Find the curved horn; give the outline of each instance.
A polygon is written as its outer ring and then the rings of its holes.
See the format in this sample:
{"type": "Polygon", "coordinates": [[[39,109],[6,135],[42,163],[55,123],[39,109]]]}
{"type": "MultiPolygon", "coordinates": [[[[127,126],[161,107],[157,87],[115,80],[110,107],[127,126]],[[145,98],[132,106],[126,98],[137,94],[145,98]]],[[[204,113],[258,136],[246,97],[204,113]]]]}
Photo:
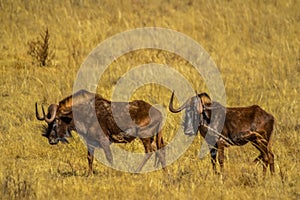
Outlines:
{"type": "Polygon", "coordinates": [[[203,110],[204,105],[202,101],[201,97],[199,97],[197,90],[195,90],[196,96],[195,96],[197,100],[197,109],[200,114],[204,111],[203,110]]]}
{"type": "Polygon", "coordinates": [[[56,114],[58,106],[55,104],[51,104],[48,109],[48,115],[50,112],[51,117],[49,119],[46,115],[45,117],[45,121],[48,123],[49,123],[53,122],[56,116],[56,114]]]}
{"type": "Polygon", "coordinates": [[[177,113],[183,110],[186,106],[187,102],[186,102],[181,106],[177,109],[176,110],[173,106],[174,90],[172,93],[172,94],[169,104],[169,110],[173,113],[177,113]]]}
{"type": "Polygon", "coordinates": [[[35,104],[36,116],[36,118],[41,121],[45,120],[45,112],[43,107],[42,105],[43,117],[40,116],[38,112],[38,110],[37,101],[35,104]]]}

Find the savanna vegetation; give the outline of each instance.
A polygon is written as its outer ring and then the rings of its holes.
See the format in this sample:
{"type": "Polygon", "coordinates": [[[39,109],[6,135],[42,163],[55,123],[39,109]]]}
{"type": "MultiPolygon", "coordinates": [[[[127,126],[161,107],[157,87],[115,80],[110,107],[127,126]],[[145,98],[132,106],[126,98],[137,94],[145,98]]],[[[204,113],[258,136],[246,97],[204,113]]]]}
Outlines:
{"type": "MultiPolygon", "coordinates": [[[[72,0],[60,1],[54,0],[38,1],[16,0],[12,1],[0,0],[0,111],[0,193],[1,199],[242,199],[300,199],[299,147],[300,117],[299,97],[300,85],[300,0],[269,0],[261,1],[225,0],[202,1],[192,0],[185,1],[159,0],[152,1],[140,0],[120,1],[98,0],[72,0]],[[226,150],[225,172],[223,178],[213,174],[209,156],[199,159],[199,148],[204,140],[197,136],[186,152],[176,161],[168,166],[168,175],[161,170],[140,174],[133,174],[114,170],[98,162],[94,163],[95,173],[92,177],[86,177],[87,173],[86,147],[75,133],[68,145],[60,144],[52,147],[42,135],[42,123],[35,118],[34,102],[47,105],[57,102],[73,92],[73,84],[81,64],[90,52],[101,42],[117,33],[141,27],[162,27],[176,30],[196,40],[209,53],[219,69],[224,81],[228,106],[245,106],[257,103],[273,115],[276,119],[273,141],[273,149],[275,156],[275,176],[262,177],[262,164],[256,165],[252,162],[259,152],[250,144],[242,147],[232,147],[226,150]]],[[[97,85],[97,91],[109,100],[115,84],[122,75],[136,66],[147,63],[156,63],[167,64],[180,72],[193,86],[197,91],[206,91],[206,84],[196,76],[191,65],[182,58],[172,53],[153,49],[134,51],[116,59],[109,67],[97,85]]],[[[167,118],[163,131],[166,143],[171,141],[181,122],[181,116],[168,113],[167,108],[171,91],[161,86],[150,84],[139,89],[132,95],[132,99],[143,99],[151,103],[160,104],[165,110],[167,118]]],[[[138,141],[122,147],[132,151],[143,151],[143,145],[138,141]]]]}

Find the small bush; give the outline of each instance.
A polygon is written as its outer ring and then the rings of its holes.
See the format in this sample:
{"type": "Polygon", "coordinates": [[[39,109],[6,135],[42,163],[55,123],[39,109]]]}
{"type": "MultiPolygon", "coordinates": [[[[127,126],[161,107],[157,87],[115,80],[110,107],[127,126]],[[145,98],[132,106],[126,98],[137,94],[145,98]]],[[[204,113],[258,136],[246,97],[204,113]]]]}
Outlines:
{"type": "Polygon", "coordinates": [[[40,37],[36,38],[36,40],[31,41],[28,43],[29,47],[29,49],[27,53],[31,56],[32,60],[32,62],[34,65],[36,64],[42,67],[48,66],[54,58],[54,53],[50,48],[50,35],[47,27],[46,30],[40,34],[40,37]]]}

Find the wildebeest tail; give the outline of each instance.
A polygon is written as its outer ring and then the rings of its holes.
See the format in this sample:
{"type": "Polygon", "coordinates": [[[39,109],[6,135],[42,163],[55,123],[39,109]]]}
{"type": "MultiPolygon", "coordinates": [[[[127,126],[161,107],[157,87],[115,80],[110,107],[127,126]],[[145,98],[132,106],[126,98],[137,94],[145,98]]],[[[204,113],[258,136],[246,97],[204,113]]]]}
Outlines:
{"type": "Polygon", "coordinates": [[[274,128],[275,120],[273,116],[271,115],[270,114],[270,118],[267,123],[267,127],[266,128],[268,137],[267,140],[268,138],[268,143],[267,148],[270,149],[272,145],[272,141],[274,128]]]}

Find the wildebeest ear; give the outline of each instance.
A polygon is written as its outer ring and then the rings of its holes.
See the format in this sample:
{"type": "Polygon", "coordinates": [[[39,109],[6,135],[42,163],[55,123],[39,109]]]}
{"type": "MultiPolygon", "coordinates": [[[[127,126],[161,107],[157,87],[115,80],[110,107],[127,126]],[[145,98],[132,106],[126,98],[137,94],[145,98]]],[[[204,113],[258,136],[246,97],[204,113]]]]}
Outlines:
{"type": "Polygon", "coordinates": [[[61,109],[60,108],[59,113],[61,115],[70,115],[72,112],[72,107],[66,107],[61,109]]]}
{"type": "Polygon", "coordinates": [[[211,99],[207,93],[202,93],[200,94],[201,102],[202,102],[204,106],[210,106],[212,102],[211,99]]]}

